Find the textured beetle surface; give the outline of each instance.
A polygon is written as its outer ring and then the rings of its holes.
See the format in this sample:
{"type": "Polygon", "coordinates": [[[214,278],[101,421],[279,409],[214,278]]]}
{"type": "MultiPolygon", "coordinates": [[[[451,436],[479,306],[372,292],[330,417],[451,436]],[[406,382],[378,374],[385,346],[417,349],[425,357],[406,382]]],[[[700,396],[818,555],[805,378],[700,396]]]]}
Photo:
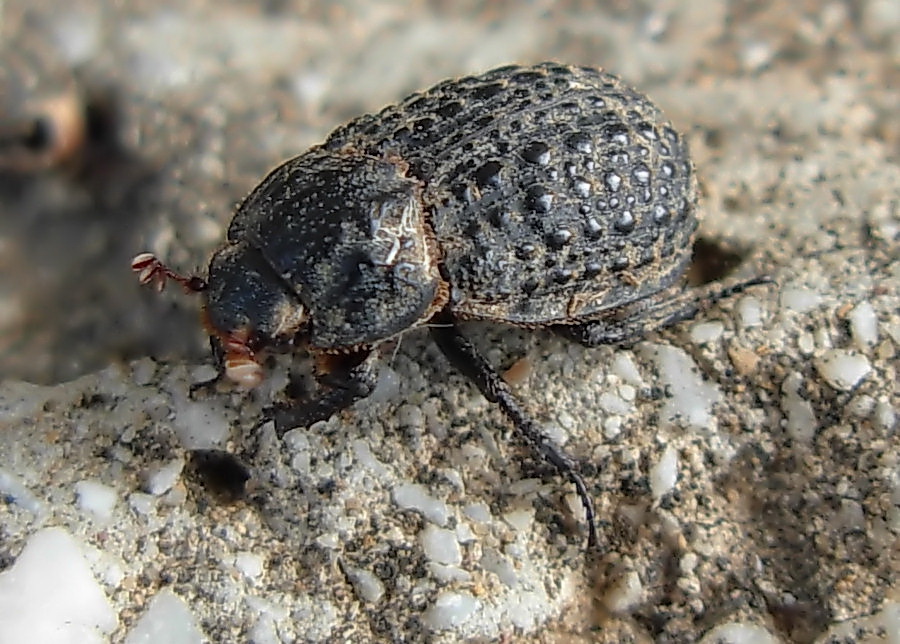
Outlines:
{"type": "MultiPolygon", "coordinates": [[[[692,315],[710,291],[693,293],[681,287],[697,225],[694,210],[696,187],[685,144],[646,98],[600,70],[546,63],[532,67],[505,66],[482,75],[447,81],[337,129],[324,143],[274,169],[243,202],[229,227],[226,245],[212,257],[207,281],[179,276],[149,254],[141,254],[132,265],[144,282],[177,281],[206,295],[206,319],[224,376],[250,387],[261,378],[260,352],[304,345],[316,359],[319,393],[313,400],[280,406],[273,414],[279,432],[326,417],[371,392],[373,348],[381,341],[427,323],[442,352],[493,402],[498,404],[533,448],[574,482],[586,510],[592,543],[595,539],[592,501],[573,461],[548,439],[498,375],[456,327],[459,320],[480,319],[529,326],[549,326],[587,345],[635,340],[642,333],[692,315]]],[[[732,289],[712,294],[717,298],[736,292],[732,289]]]]}
{"type": "Polygon", "coordinates": [[[531,68],[505,67],[480,76],[445,82],[372,116],[363,117],[334,132],[324,145],[326,150],[400,159],[409,166],[406,174],[421,181],[423,210],[437,237],[450,286],[451,307],[457,315],[530,325],[576,322],[649,295],[674,282],[685,271],[696,226],[694,215],[695,183],[684,143],[648,100],[612,76],[599,71],[550,64],[531,68]]]}

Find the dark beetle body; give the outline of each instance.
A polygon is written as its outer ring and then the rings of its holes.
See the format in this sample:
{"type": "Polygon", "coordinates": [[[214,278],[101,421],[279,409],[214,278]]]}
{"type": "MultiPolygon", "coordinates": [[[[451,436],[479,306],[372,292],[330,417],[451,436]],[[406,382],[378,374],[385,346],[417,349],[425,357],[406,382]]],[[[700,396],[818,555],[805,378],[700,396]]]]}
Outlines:
{"type": "Polygon", "coordinates": [[[278,406],[272,413],[278,432],[324,419],[372,391],[374,346],[411,328],[428,324],[435,341],[450,361],[500,407],[535,450],[574,482],[588,516],[591,543],[596,540],[592,500],[574,462],[549,440],[494,369],[456,327],[461,319],[482,319],[527,326],[548,326],[588,346],[631,341],[645,333],[696,313],[702,303],[730,295],[756,280],[731,289],[686,291],[680,283],[690,258],[697,223],[694,211],[696,187],[685,143],[646,98],[599,70],[547,63],[531,67],[502,67],[480,76],[448,81],[337,129],[323,144],[279,166],[243,201],[229,228],[226,245],[212,257],[207,281],[177,275],[149,254],[139,255],[132,264],[144,283],[177,279],[190,290],[205,291],[207,322],[224,376],[249,387],[261,379],[260,351],[304,344],[315,357],[319,392],[312,401],[278,406]]]}
{"type": "MultiPolygon", "coordinates": [[[[335,131],[324,144],[280,166],[244,201],[228,231],[228,241],[256,248],[284,282],[280,297],[297,298],[309,312],[311,347],[332,350],[377,342],[428,320],[443,279],[449,288],[449,308],[458,318],[480,318],[524,325],[577,324],[667,288],[684,273],[697,223],[694,217],[695,185],[685,144],[647,99],[600,70],[546,64],[530,68],[504,67],[480,76],[445,82],[374,115],[364,116],[335,131]]],[[[209,310],[214,326],[233,329],[238,323],[222,305],[209,310]]],[[[219,251],[232,263],[234,249],[219,251]]]]}
{"type": "Polygon", "coordinates": [[[695,185],[686,146],[653,104],[614,77],[595,69],[546,64],[530,68],[504,67],[480,76],[444,82],[373,115],[358,119],[332,133],[323,147],[330,151],[357,150],[377,158],[398,157],[410,166],[407,175],[422,181],[424,202],[440,248],[451,287],[450,305],[456,315],[529,325],[568,324],[648,295],[674,282],[684,271],[691,254],[695,185]]]}

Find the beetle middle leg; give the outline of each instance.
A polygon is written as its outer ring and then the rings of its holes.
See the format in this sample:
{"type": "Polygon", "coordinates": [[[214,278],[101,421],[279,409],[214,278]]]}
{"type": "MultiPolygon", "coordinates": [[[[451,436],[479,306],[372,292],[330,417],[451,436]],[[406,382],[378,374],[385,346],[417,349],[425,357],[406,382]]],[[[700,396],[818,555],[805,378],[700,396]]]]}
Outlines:
{"type": "Polygon", "coordinates": [[[476,384],[481,393],[491,402],[498,404],[519,432],[544,460],[550,463],[574,484],[583,505],[589,532],[589,546],[594,547],[597,543],[594,505],[586,485],[578,471],[576,462],[549,438],[542,429],[527,413],[521,404],[515,397],[507,384],[449,318],[436,319],[436,325],[431,327],[431,332],[440,349],[455,367],[476,384]]]}
{"type": "Polygon", "coordinates": [[[679,284],[664,291],[606,312],[601,318],[579,324],[553,326],[554,330],[563,336],[589,347],[628,344],[638,341],[646,334],[694,317],[699,311],[721,300],[737,295],[752,286],[773,283],[773,279],[766,275],[724,287],[714,283],[702,288],[685,291],[679,284]]]}
{"type": "Polygon", "coordinates": [[[336,413],[346,408],[359,399],[369,396],[375,388],[377,373],[375,366],[376,357],[367,349],[347,354],[317,356],[315,377],[317,385],[317,392],[311,400],[301,400],[278,404],[266,413],[267,418],[275,421],[276,432],[280,435],[294,428],[306,427],[321,420],[326,420],[336,413]]]}

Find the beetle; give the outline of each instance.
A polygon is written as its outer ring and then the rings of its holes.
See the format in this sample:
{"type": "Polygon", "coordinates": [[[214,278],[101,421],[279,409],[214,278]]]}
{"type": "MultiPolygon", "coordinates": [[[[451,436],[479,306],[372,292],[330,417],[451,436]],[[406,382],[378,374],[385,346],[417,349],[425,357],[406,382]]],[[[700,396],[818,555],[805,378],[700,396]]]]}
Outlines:
{"type": "Polygon", "coordinates": [[[228,229],[226,243],[213,254],[206,279],[180,275],[150,253],[139,254],[131,264],[142,282],[162,289],[169,278],[204,296],[204,318],[222,376],[248,389],[263,379],[262,358],[268,351],[291,351],[303,345],[315,360],[317,392],[310,400],[275,406],[269,413],[279,433],[324,419],[373,392],[378,344],[425,325],[445,357],[502,410],[532,449],[573,483],[584,507],[590,546],[597,543],[593,500],[574,460],[549,438],[500,376],[459,328],[462,320],[483,320],[526,327],[548,327],[586,346],[631,343],[650,331],[695,315],[703,305],[766,280],[758,278],[731,288],[685,288],[684,279],[697,229],[696,182],[686,143],[647,98],[602,70],[544,62],[534,66],[505,66],[480,75],[450,80],[336,129],[323,143],[273,169],[239,206],[228,229]]]}

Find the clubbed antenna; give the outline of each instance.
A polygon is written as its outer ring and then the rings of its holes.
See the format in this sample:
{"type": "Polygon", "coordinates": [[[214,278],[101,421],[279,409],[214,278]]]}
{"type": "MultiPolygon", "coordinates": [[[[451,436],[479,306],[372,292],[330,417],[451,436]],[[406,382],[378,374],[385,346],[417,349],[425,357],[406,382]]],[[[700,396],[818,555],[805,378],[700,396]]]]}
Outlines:
{"type": "Polygon", "coordinates": [[[171,279],[181,284],[187,293],[194,293],[206,290],[207,284],[205,280],[197,276],[184,276],[174,271],[158,259],[153,253],[143,252],[133,258],[131,266],[133,271],[137,273],[139,281],[142,285],[153,284],[157,291],[161,292],[165,287],[167,280],[171,279]]]}

